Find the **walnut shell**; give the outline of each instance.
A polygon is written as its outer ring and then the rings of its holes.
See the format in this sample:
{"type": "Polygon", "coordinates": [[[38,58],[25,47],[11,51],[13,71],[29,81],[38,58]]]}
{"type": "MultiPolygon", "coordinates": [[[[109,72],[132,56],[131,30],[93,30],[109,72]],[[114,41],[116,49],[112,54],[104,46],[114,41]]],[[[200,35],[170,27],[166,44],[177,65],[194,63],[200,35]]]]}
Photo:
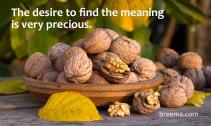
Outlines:
{"type": "Polygon", "coordinates": [[[97,71],[93,71],[92,74],[91,78],[86,82],[89,84],[110,84],[107,80],[102,77],[97,71]]]}
{"type": "Polygon", "coordinates": [[[160,71],[160,73],[162,73],[164,81],[163,79],[163,83],[166,84],[167,84],[170,79],[175,76],[178,76],[179,74],[176,70],[169,68],[167,68],[160,71]]]}
{"type": "Polygon", "coordinates": [[[67,76],[66,78],[65,74],[63,70],[62,72],[60,72],[57,78],[56,82],[61,83],[68,83],[67,76]]]}
{"type": "Polygon", "coordinates": [[[74,43],[73,41],[72,47],[79,47],[83,48],[83,45],[84,39],[80,39],[76,40],[74,43]]]}
{"type": "Polygon", "coordinates": [[[194,85],[195,89],[200,90],[201,90],[206,87],[206,78],[202,70],[196,69],[189,69],[191,70],[187,70],[184,74],[184,76],[185,76],[191,79],[194,85]]]}
{"type": "Polygon", "coordinates": [[[162,70],[166,68],[161,62],[156,62],[154,63],[156,67],[156,68],[158,71],[162,70]]]}
{"type": "Polygon", "coordinates": [[[51,69],[49,69],[45,71],[38,75],[37,79],[45,82],[56,82],[58,74],[59,73],[51,69]]]}
{"type": "Polygon", "coordinates": [[[76,54],[81,55],[86,55],[87,56],[86,52],[84,51],[85,50],[79,47],[72,47],[70,48],[65,52],[63,56],[64,58],[63,57],[64,61],[64,65],[68,59],[75,56],[76,54]]]}
{"type": "Polygon", "coordinates": [[[48,51],[48,58],[49,56],[53,63],[58,57],[59,57],[63,55],[65,51],[69,49],[70,47],[70,46],[64,43],[57,43],[51,47],[48,51]]]}
{"type": "Polygon", "coordinates": [[[27,75],[32,78],[35,78],[44,71],[49,69],[50,67],[51,69],[51,62],[49,58],[43,54],[39,52],[35,52],[37,53],[32,54],[27,60],[24,67],[24,70],[27,75]]]}
{"type": "Polygon", "coordinates": [[[160,103],[158,99],[159,94],[158,92],[154,92],[151,90],[147,92],[138,92],[134,94],[133,101],[133,109],[141,114],[149,114],[156,111],[156,110],[160,108],[160,103]]]}
{"type": "Polygon", "coordinates": [[[112,41],[119,37],[119,34],[116,32],[110,29],[106,28],[104,30],[108,33],[109,37],[113,40],[112,41]]]}
{"type": "Polygon", "coordinates": [[[169,83],[177,83],[178,84],[179,83],[185,85],[185,89],[187,96],[188,100],[189,99],[193,96],[194,90],[194,86],[191,80],[192,79],[187,78],[189,77],[183,76],[177,75],[179,76],[175,76],[171,78],[168,82],[169,83]]]}
{"type": "Polygon", "coordinates": [[[132,64],[132,68],[136,71],[134,72],[138,73],[138,77],[139,81],[142,81],[154,78],[156,75],[156,67],[154,63],[150,60],[145,58],[140,58],[136,59],[132,64]]]}
{"type": "Polygon", "coordinates": [[[60,56],[56,59],[54,63],[54,67],[58,72],[62,72],[64,70],[64,66],[65,62],[64,55],[63,55],[61,56],[60,56]]]}
{"type": "Polygon", "coordinates": [[[119,56],[114,53],[110,52],[104,52],[100,53],[96,56],[95,56],[92,58],[93,66],[95,70],[100,70],[101,65],[106,62],[107,62],[112,58],[119,58],[119,56]]]}
{"type": "Polygon", "coordinates": [[[116,32],[106,29],[100,28],[96,28],[94,31],[89,34],[88,34],[83,43],[83,47],[86,51],[86,52],[90,54],[94,54],[98,53],[103,52],[109,49],[112,41],[117,38],[113,38],[117,35],[111,35],[116,32]]]}
{"type": "Polygon", "coordinates": [[[128,79],[122,83],[128,84],[131,83],[129,84],[136,83],[139,81],[137,76],[134,72],[130,72],[129,75],[128,79]]]}
{"type": "Polygon", "coordinates": [[[101,65],[101,72],[102,74],[109,82],[114,83],[122,83],[126,81],[129,77],[130,73],[130,70],[128,66],[118,58],[113,58],[111,59],[107,62],[101,65]]]}
{"type": "Polygon", "coordinates": [[[131,63],[139,57],[141,48],[138,42],[129,38],[128,38],[124,36],[121,36],[119,37],[112,42],[110,49],[110,51],[118,55],[123,62],[127,64],[130,64],[131,63]]]}
{"type": "Polygon", "coordinates": [[[192,69],[201,69],[202,67],[202,61],[203,63],[201,56],[198,54],[194,52],[185,52],[187,53],[183,53],[179,58],[179,59],[178,63],[181,68],[185,70],[192,69]]]}
{"type": "Polygon", "coordinates": [[[211,87],[211,66],[207,66],[203,68],[203,71],[206,78],[209,86],[211,87]]]}
{"type": "Polygon", "coordinates": [[[163,48],[159,50],[156,55],[156,60],[162,63],[167,67],[177,66],[175,65],[177,65],[178,57],[179,59],[179,54],[175,51],[173,49],[167,48],[163,48]]]}
{"type": "Polygon", "coordinates": [[[184,105],[187,101],[188,100],[184,85],[179,83],[169,83],[169,84],[163,87],[160,91],[160,95],[159,99],[162,106],[169,107],[179,107],[184,105]]]}
{"type": "Polygon", "coordinates": [[[91,61],[88,57],[86,53],[82,48],[77,47],[73,47],[66,52],[69,58],[66,61],[64,67],[65,76],[66,76],[69,82],[80,83],[84,83],[89,80],[92,74],[92,68],[93,66],[91,61]]]}

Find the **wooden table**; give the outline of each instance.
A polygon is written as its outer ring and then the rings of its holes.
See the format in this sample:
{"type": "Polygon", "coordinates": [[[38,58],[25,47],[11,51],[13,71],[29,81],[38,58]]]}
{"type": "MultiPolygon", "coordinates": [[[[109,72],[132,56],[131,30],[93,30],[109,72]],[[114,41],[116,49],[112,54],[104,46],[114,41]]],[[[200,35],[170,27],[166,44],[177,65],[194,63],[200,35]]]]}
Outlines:
{"type": "Polygon", "coordinates": [[[43,121],[37,117],[37,113],[38,109],[42,106],[42,104],[34,100],[32,94],[28,93],[23,94],[15,95],[0,96],[0,126],[32,126],[36,125],[53,126],[62,125],[60,126],[69,125],[81,125],[112,126],[137,126],[144,125],[142,126],[151,125],[158,125],[167,126],[171,125],[184,126],[182,125],[189,126],[193,126],[191,125],[197,126],[197,125],[201,126],[211,125],[211,97],[208,97],[203,107],[199,108],[191,106],[187,106],[179,108],[162,108],[160,109],[156,112],[150,115],[146,116],[141,115],[133,113],[130,117],[111,117],[107,116],[105,108],[100,108],[99,110],[103,118],[103,121],[92,122],[88,123],[59,123],[43,121]],[[162,116],[164,114],[175,114],[175,112],[184,114],[187,113],[191,114],[198,113],[197,117],[192,115],[192,117],[171,117],[166,115],[162,116]]]}

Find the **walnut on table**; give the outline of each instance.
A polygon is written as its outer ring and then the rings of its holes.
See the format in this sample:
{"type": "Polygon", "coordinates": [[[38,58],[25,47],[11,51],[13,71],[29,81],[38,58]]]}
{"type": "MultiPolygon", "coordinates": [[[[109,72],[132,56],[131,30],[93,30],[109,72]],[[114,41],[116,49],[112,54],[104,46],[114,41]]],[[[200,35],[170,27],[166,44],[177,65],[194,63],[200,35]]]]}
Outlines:
{"type": "Polygon", "coordinates": [[[130,106],[126,103],[121,103],[116,101],[116,102],[113,103],[115,104],[110,105],[108,109],[108,115],[112,117],[115,116],[120,116],[121,117],[126,116],[130,116],[130,106]]]}

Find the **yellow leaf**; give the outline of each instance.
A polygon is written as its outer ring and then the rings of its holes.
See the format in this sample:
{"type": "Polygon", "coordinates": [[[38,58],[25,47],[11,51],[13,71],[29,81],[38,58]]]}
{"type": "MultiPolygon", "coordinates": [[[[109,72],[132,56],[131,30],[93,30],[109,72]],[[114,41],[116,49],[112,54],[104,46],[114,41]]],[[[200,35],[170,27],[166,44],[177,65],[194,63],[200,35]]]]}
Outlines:
{"type": "Polygon", "coordinates": [[[25,86],[21,81],[20,79],[13,79],[15,80],[11,80],[1,81],[0,84],[0,94],[13,94],[22,93],[27,91],[25,86]]]}
{"type": "Polygon", "coordinates": [[[187,104],[192,105],[199,107],[203,107],[202,106],[204,103],[206,97],[210,95],[211,95],[211,93],[206,93],[202,91],[194,91],[194,93],[192,97],[188,100],[187,104]]]}
{"type": "Polygon", "coordinates": [[[51,121],[64,121],[69,122],[88,121],[93,121],[102,120],[102,119],[97,110],[95,106],[91,100],[84,96],[79,93],[75,92],[71,92],[65,91],[66,92],[57,93],[53,94],[48,100],[44,107],[39,110],[38,115],[41,119],[51,121]]]}
{"type": "Polygon", "coordinates": [[[151,0],[108,0],[107,3],[108,8],[111,10],[117,10],[119,14],[118,16],[114,16],[110,17],[110,18],[112,22],[113,23],[118,26],[124,30],[128,31],[132,31],[136,28],[143,26],[146,26],[148,23],[148,16],[120,16],[121,10],[149,10],[149,8],[152,8],[153,1],[151,0]]]}

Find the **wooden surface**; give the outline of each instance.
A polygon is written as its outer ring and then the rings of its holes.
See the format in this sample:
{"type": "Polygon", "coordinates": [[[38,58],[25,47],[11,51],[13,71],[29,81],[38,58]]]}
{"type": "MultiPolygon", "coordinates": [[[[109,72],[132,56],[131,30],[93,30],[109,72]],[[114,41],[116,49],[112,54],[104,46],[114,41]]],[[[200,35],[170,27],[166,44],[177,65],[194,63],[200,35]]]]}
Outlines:
{"type": "Polygon", "coordinates": [[[89,123],[61,123],[49,122],[41,120],[37,117],[37,115],[38,109],[43,105],[40,103],[35,101],[30,93],[25,93],[27,94],[12,95],[6,96],[0,96],[0,126],[35,126],[33,125],[55,126],[59,125],[60,126],[78,125],[99,126],[97,125],[104,126],[137,126],[144,125],[142,126],[152,125],[156,126],[158,125],[167,126],[171,125],[184,126],[182,125],[189,126],[193,126],[191,125],[198,126],[206,126],[211,125],[211,97],[208,97],[203,107],[201,108],[194,107],[190,106],[186,106],[181,108],[162,108],[160,109],[156,112],[150,115],[146,116],[141,115],[133,113],[130,117],[108,117],[106,113],[106,108],[99,108],[99,110],[104,120],[102,121],[93,122],[89,123]],[[171,112],[188,113],[193,112],[198,113],[198,117],[161,117],[160,115],[161,111],[163,113],[173,113],[171,112]]]}

